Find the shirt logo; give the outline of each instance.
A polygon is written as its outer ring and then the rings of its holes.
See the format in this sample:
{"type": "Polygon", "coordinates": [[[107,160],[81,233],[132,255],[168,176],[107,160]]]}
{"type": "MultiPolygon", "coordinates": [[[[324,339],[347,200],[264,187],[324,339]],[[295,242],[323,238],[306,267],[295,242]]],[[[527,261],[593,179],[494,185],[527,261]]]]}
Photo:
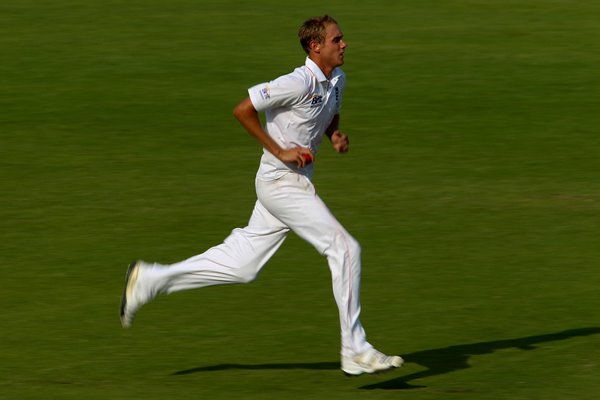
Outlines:
{"type": "Polygon", "coordinates": [[[260,93],[263,100],[267,100],[270,99],[270,92],[268,87],[264,87],[266,88],[261,89],[260,93]]]}
{"type": "Polygon", "coordinates": [[[323,102],[323,96],[321,95],[314,94],[312,98],[310,106],[311,108],[320,106],[323,102]]]}

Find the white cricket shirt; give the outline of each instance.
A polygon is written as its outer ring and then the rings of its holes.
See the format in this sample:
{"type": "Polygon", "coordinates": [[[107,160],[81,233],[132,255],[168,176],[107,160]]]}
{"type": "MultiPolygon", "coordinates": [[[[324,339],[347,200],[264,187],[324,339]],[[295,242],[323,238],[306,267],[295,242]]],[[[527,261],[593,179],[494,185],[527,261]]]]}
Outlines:
{"type": "MultiPolygon", "coordinates": [[[[253,105],[258,112],[265,112],[266,122],[265,130],[275,142],[285,149],[299,146],[309,148],[313,154],[316,154],[321,143],[326,129],[330,124],[334,116],[340,112],[342,100],[342,93],[345,86],[345,75],[341,69],[337,68],[333,70],[329,80],[312,60],[307,57],[305,65],[297,68],[291,73],[280,77],[272,81],[256,85],[248,89],[249,97],[253,105]]],[[[272,154],[265,149],[256,178],[263,180],[274,180],[291,171],[297,172],[310,178],[312,177],[314,162],[303,168],[298,168],[296,163],[283,163],[272,154]]]]}

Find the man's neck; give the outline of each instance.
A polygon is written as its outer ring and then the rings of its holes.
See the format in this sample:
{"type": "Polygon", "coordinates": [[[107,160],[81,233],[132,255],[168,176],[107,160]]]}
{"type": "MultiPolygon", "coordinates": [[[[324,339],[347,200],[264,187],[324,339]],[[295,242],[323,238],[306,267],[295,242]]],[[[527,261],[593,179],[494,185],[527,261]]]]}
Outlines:
{"type": "Polygon", "coordinates": [[[316,65],[321,71],[327,79],[330,79],[333,71],[336,67],[330,67],[324,66],[322,62],[314,57],[309,55],[309,59],[315,63],[316,65]]]}

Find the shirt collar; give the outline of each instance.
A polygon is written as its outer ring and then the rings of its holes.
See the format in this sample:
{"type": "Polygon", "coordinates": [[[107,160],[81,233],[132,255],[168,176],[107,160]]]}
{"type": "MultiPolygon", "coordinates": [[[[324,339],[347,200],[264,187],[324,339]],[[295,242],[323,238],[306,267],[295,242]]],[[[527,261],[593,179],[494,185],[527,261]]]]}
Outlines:
{"type": "MultiPolygon", "coordinates": [[[[305,65],[314,75],[317,78],[319,82],[323,82],[328,81],[327,77],[324,74],[314,61],[307,57],[306,60],[305,65]]],[[[339,74],[339,71],[337,67],[332,71],[331,78],[332,82],[339,74]]]]}

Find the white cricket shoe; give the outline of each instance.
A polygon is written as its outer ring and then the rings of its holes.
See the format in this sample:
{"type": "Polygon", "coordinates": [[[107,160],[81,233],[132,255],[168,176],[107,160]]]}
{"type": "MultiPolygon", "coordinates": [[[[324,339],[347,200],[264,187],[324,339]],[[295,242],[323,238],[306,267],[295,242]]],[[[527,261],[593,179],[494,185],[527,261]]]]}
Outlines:
{"type": "Polygon", "coordinates": [[[126,275],[125,287],[122,296],[120,310],[120,318],[122,327],[127,328],[131,327],[137,311],[154,297],[153,293],[142,285],[143,268],[146,264],[141,261],[134,261],[129,266],[126,275]]]}
{"type": "Polygon", "coordinates": [[[399,367],[403,364],[404,360],[399,356],[388,356],[374,349],[370,349],[360,354],[350,357],[342,357],[341,368],[345,374],[354,376],[366,373],[370,374],[384,371],[399,367]]]}

